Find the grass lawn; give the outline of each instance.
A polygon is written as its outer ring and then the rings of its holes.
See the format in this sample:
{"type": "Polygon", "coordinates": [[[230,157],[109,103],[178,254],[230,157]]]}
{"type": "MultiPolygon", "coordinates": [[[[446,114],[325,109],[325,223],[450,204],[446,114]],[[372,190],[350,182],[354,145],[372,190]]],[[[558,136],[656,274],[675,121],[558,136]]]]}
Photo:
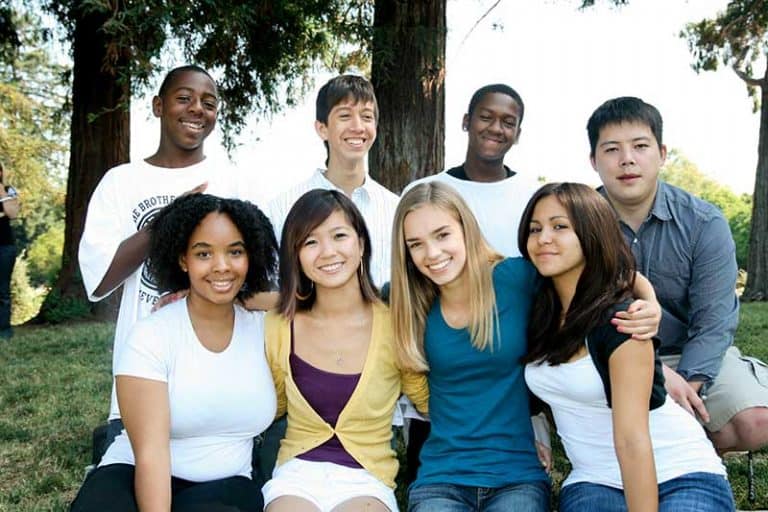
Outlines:
{"type": "MultiPolygon", "coordinates": [[[[91,430],[106,419],[109,404],[111,355],[113,325],[104,323],[81,323],[64,326],[17,328],[15,337],[9,342],[0,342],[0,473],[0,511],[65,511],[82,481],[84,468],[91,460],[91,430]]],[[[746,456],[736,456],[726,460],[739,509],[768,509],[768,449],[755,455],[755,471],[757,486],[757,501],[752,505],[747,501],[746,456]]],[[[744,305],[736,344],[746,353],[768,361],[768,303],[744,305]]],[[[559,481],[568,469],[560,451],[556,465],[555,480],[559,481]]]]}

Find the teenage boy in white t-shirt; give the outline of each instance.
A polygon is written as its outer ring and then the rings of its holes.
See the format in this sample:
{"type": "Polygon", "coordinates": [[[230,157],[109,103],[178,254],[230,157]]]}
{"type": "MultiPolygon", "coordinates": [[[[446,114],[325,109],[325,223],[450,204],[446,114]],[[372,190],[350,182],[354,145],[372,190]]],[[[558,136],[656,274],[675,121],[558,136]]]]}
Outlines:
{"type": "MultiPolygon", "coordinates": [[[[117,166],[106,173],[96,188],[90,200],[83,235],[80,242],[78,256],[83,282],[90,300],[97,301],[106,297],[122,284],[123,288],[114,341],[113,364],[119,359],[120,352],[130,330],[137,320],[148,315],[159,297],[157,287],[145,272],[144,261],[147,255],[151,222],[156,213],[180,194],[204,191],[224,197],[236,197],[236,180],[229,174],[228,166],[217,166],[204,158],[203,143],[215,126],[219,102],[216,84],[210,75],[199,66],[189,65],[176,68],[167,74],[152,102],[153,114],[160,119],[160,139],[157,151],[146,159],[117,166]]],[[[113,387],[106,447],[123,428],[113,387]]]]}
{"type": "Polygon", "coordinates": [[[467,132],[468,140],[465,163],[411,183],[406,190],[420,183],[436,180],[446,183],[458,191],[476,216],[484,236],[493,247],[503,255],[511,257],[520,256],[515,235],[523,209],[539,185],[533,177],[515,172],[504,164],[505,156],[519,139],[524,112],[523,100],[515,90],[504,84],[491,84],[480,88],[472,96],[467,111],[462,120],[462,129],[467,132]]]}

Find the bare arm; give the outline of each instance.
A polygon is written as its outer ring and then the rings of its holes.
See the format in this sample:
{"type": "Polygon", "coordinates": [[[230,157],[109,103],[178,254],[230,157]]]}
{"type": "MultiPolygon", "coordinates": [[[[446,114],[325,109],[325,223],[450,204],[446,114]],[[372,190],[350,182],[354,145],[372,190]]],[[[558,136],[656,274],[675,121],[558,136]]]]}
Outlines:
{"type": "Polygon", "coordinates": [[[135,272],[147,257],[149,249],[150,233],[148,228],[144,228],[124,240],[119,246],[102,280],[94,291],[94,295],[101,296],[112,290],[118,286],[134,272],[135,272]]]}
{"type": "Polygon", "coordinates": [[[609,357],[609,372],[611,385],[614,444],[620,467],[626,502],[630,512],[658,511],[658,490],[652,446],[649,430],[649,402],[653,382],[654,366],[654,347],[646,342],[629,339],[617,348],[609,357]]]}
{"type": "Polygon", "coordinates": [[[170,416],[167,383],[138,377],[118,375],[116,379],[118,402],[135,458],[135,477],[134,486],[138,507],[141,512],[169,512],[171,507],[170,428],[170,416]]]}
{"type": "Polygon", "coordinates": [[[0,198],[2,207],[0,212],[12,220],[17,218],[20,210],[20,202],[18,196],[10,196],[5,189],[6,186],[0,185],[0,198]]]}
{"type": "MultiPolygon", "coordinates": [[[[118,247],[103,278],[93,292],[94,296],[103,296],[121,284],[134,272],[139,268],[148,255],[151,233],[149,227],[145,227],[122,241],[118,247]]],[[[207,186],[206,182],[184,193],[179,197],[204,192],[207,186]]]]}
{"type": "Polygon", "coordinates": [[[657,300],[654,289],[649,280],[637,272],[633,292],[638,299],[633,302],[626,311],[617,312],[612,322],[620,333],[631,335],[636,340],[648,340],[657,334],[662,315],[661,307],[657,300]]]}

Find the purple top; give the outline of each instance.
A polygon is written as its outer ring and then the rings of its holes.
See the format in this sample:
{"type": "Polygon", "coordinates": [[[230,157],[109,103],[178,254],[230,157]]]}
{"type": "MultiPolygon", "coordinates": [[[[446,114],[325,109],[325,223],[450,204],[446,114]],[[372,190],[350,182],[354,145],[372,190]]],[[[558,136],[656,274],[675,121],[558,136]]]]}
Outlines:
{"type": "MultiPolygon", "coordinates": [[[[339,374],[325,371],[315,367],[298,357],[294,352],[293,333],[293,326],[291,322],[291,351],[289,359],[292,374],[297,387],[308,403],[330,427],[335,427],[339,416],[355,389],[361,374],[339,374]]],[[[329,462],[353,468],[359,468],[363,467],[344,449],[336,434],[326,442],[296,457],[303,460],[322,462],[329,462]]]]}

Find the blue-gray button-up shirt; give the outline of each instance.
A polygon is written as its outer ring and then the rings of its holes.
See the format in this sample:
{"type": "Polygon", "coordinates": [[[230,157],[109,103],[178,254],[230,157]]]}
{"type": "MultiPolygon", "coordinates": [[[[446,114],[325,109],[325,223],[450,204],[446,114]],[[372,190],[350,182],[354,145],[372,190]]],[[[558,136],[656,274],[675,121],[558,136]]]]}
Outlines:
{"type": "MultiPolygon", "coordinates": [[[[738,321],[738,299],[735,293],[735,285],[738,271],[735,254],[735,245],[726,219],[716,207],[678,188],[659,181],[656,197],[649,215],[636,233],[625,222],[620,222],[622,231],[635,257],[638,270],[650,280],[653,285],[662,308],[662,319],[659,331],[661,354],[682,354],[677,370],[684,378],[709,382],[717,376],[725,352],[732,343],[738,321]]],[[[599,191],[605,196],[602,186],[599,191]]]]}

